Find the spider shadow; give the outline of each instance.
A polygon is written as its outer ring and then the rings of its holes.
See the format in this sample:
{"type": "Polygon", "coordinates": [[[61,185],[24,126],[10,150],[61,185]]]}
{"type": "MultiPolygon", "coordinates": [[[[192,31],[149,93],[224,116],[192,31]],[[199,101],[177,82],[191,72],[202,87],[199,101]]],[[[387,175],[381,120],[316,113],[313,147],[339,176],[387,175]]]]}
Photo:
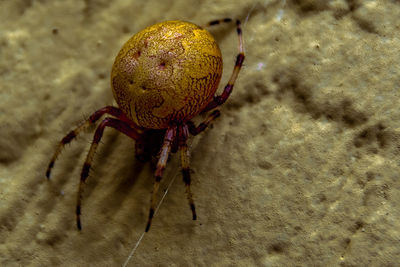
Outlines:
{"type": "MultiPolygon", "coordinates": [[[[109,199],[108,197],[108,203],[111,198],[115,199],[118,194],[126,195],[135,185],[139,176],[143,169],[145,163],[140,161],[135,158],[135,148],[134,150],[135,141],[116,131],[110,132],[102,140],[96,154],[93,166],[94,170],[90,176],[103,177],[106,179],[113,177],[117,178],[115,181],[116,187],[111,190],[109,199]],[[118,159],[111,159],[115,154],[118,159]],[[115,168],[110,169],[110,165],[115,165],[115,168]],[[126,157],[126,159],[121,160],[122,157],[126,157]],[[134,169],[131,169],[133,163],[134,169]],[[123,177],[121,179],[116,177],[123,177]]],[[[88,191],[94,190],[98,182],[91,182],[90,188],[88,191]]],[[[87,195],[85,192],[86,198],[90,195],[89,191],[87,195]]],[[[123,197],[119,200],[123,201],[123,197]]],[[[97,178],[92,180],[98,180],[97,178]]]]}
{"type": "Polygon", "coordinates": [[[110,207],[103,212],[108,216],[114,217],[118,210],[118,209],[114,207],[119,207],[125,203],[127,198],[134,198],[135,200],[139,200],[141,194],[133,194],[133,192],[138,191],[143,191],[143,189],[138,189],[138,184],[139,178],[143,172],[145,172],[147,168],[145,168],[148,163],[144,162],[135,159],[127,161],[130,162],[119,167],[119,168],[114,174],[114,176],[119,177],[117,181],[117,185],[112,188],[99,202],[99,207],[110,207]]]}

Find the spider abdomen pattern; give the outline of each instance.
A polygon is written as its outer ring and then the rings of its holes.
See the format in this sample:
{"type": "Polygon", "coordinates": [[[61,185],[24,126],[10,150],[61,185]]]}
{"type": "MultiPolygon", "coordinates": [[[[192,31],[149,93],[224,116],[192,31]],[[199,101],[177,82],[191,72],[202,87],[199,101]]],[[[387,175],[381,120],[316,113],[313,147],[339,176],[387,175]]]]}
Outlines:
{"type": "Polygon", "coordinates": [[[124,45],[117,56],[112,69],[111,81],[114,97],[122,110],[134,123],[141,127],[155,129],[166,129],[173,123],[180,123],[188,121],[204,109],[214,95],[218,87],[222,73],[222,57],[219,47],[212,35],[206,30],[192,23],[180,21],[166,21],[146,28],[131,37],[124,45]]]}

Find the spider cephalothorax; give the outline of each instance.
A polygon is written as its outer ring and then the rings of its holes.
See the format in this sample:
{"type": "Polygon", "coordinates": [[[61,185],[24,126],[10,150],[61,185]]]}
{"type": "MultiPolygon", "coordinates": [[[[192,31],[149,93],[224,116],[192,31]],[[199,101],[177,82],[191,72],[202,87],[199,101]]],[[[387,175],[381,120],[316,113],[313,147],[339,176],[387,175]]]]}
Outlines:
{"type": "MultiPolygon", "coordinates": [[[[121,49],[115,60],[111,75],[111,84],[115,100],[119,107],[107,106],[94,112],[88,119],[63,138],[51,160],[46,173],[48,179],[55,161],[62,148],[73,139],[85,128],[99,120],[106,113],[112,116],[106,118],[98,125],[89,151],[82,169],[76,207],[77,227],[81,231],[81,198],[85,182],[88,176],[92,160],[98,144],[101,139],[105,127],[113,127],[136,141],[136,154],[139,159],[146,160],[150,158],[155,147],[159,150],[159,156],[155,173],[155,179],[146,231],[149,231],[156,204],[156,195],[170,152],[180,152],[183,178],[185,183],[187,196],[194,221],[196,217],[195,207],[190,188],[189,154],[186,142],[189,134],[196,135],[205,130],[210,122],[219,116],[219,110],[213,110],[204,121],[196,127],[191,119],[200,113],[207,112],[223,104],[232,92],[233,86],[244,60],[244,51],[240,25],[240,21],[236,20],[236,25],[239,38],[239,53],[236,59],[236,63],[230,79],[221,95],[215,96],[222,73],[222,57],[218,45],[210,33],[203,28],[189,22],[177,21],[170,21],[159,23],[144,29],[130,38],[121,49]]],[[[231,21],[231,19],[224,19],[209,22],[208,26],[231,21]]]]}

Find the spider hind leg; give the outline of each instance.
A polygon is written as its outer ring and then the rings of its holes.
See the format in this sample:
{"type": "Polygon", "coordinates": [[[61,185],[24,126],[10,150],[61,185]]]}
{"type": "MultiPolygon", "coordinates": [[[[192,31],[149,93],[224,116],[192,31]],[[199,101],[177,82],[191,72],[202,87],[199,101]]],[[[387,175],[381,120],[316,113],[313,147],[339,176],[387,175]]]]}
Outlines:
{"type": "MultiPolygon", "coordinates": [[[[221,95],[215,96],[202,111],[202,113],[206,112],[215,108],[223,104],[229,97],[233,89],[233,87],[240,71],[243,64],[245,58],[244,51],[244,45],[240,20],[236,20],[236,29],[239,41],[238,48],[239,46],[239,53],[237,54],[235,66],[234,67],[230,78],[221,95]]],[[[219,24],[219,22],[215,24],[210,24],[213,25],[219,24]]]]}

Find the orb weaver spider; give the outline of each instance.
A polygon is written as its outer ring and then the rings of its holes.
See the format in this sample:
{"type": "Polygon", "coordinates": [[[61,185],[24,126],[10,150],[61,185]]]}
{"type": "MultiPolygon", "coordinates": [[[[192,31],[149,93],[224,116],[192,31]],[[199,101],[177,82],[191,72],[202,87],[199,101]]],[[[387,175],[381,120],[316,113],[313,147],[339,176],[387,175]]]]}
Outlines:
{"type": "MultiPolygon", "coordinates": [[[[239,42],[239,51],[233,71],[230,78],[221,95],[215,96],[222,74],[222,58],[220,50],[215,40],[210,33],[201,27],[188,22],[178,21],[168,21],[156,24],[146,28],[133,36],[124,44],[116,58],[112,68],[111,77],[111,84],[114,97],[119,107],[107,106],[96,111],[85,121],[65,136],[59,144],[48,166],[46,173],[48,180],[55,162],[63,147],[70,142],[83,130],[98,121],[105,113],[113,117],[106,117],[98,126],[82,169],[77,199],[76,212],[77,229],[81,230],[81,200],[84,187],[96,149],[102,137],[105,127],[110,127],[115,129],[135,140],[136,157],[145,161],[151,157],[151,150],[157,147],[159,151],[148,219],[145,231],[149,231],[156,206],[156,196],[163,173],[170,153],[180,152],[183,180],[185,184],[187,197],[192,213],[192,219],[196,220],[195,206],[190,188],[191,181],[189,163],[189,153],[187,145],[189,134],[195,136],[205,130],[210,123],[220,115],[220,111],[215,109],[223,104],[230,95],[244,60],[244,47],[240,20],[236,20],[236,26],[239,42]],[[194,116],[213,110],[202,123],[196,126],[191,120],[194,116]]],[[[208,22],[207,26],[231,22],[230,18],[208,22]]]]}

